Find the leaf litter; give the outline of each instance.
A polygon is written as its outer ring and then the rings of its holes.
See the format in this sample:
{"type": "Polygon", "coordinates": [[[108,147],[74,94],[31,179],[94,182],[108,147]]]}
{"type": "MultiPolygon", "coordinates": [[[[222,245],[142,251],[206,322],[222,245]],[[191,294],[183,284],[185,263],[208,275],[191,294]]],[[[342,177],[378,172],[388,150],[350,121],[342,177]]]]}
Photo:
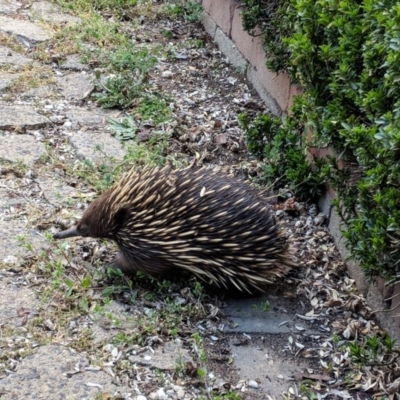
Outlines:
{"type": "MultiPolygon", "coordinates": [[[[82,239],[36,249],[27,240],[20,239],[27,252],[23,266],[3,264],[2,277],[4,283],[32,288],[40,299],[33,313],[23,307],[15,308],[20,321],[16,327],[4,320],[0,322],[7,331],[2,342],[7,347],[0,370],[2,378],[17,371],[22,358],[43,343],[59,343],[85,353],[94,368],[103,369],[120,388],[115,398],[131,398],[133,392],[137,399],[197,398],[211,392],[224,397],[234,390],[244,398],[273,398],[260,388],[256,378],[243,381],[235,367],[229,342],[233,337],[235,346],[252,346],[261,339],[257,334],[234,335],[224,332],[224,298],[202,289],[192,277],[183,286],[181,281],[158,281],[139,275],[133,282],[121,276],[108,277],[101,266],[109,262],[116,246],[91,239],[82,239]],[[167,343],[173,343],[171,353],[191,356],[188,360],[176,358],[175,370],[154,368],[151,363],[137,362],[137,355],[152,358],[167,343]]],[[[301,267],[277,288],[276,293],[292,303],[291,316],[283,325],[291,329],[290,334],[262,339],[281,349],[278,356],[304,363],[307,367],[302,374],[293,377],[283,398],[362,399],[382,396],[396,400],[400,385],[399,350],[375,320],[373,312],[348,275],[331,236],[323,223],[326,217],[318,211],[316,205],[297,202],[288,189],[285,202],[272,201],[279,222],[289,238],[301,267]]],[[[160,44],[168,51],[159,57],[156,69],[149,73],[149,80],[161,93],[168,93],[172,119],[163,123],[163,132],[173,132],[165,152],[190,163],[195,159],[198,164],[246,178],[261,176],[262,164],[247,153],[245,137],[237,121],[238,113],[245,112],[255,115],[268,111],[239,71],[234,70],[198,24],[189,24],[181,19],[171,20],[149,19],[139,27],[130,27],[133,44],[140,46],[160,44]],[[200,48],[183,45],[189,38],[203,42],[200,48]],[[160,32],[173,31],[173,37],[167,40],[160,32]]],[[[49,111],[61,123],[28,133],[47,143],[51,160],[41,160],[31,169],[1,164],[0,187],[10,199],[17,196],[24,200],[1,208],[0,221],[25,218],[33,228],[55,230],[54,225],[65,228],[82,213],[88,200],[97,190],[83,175],[74,175],[82,166],[68,140],[66,111],[77,105],[59,99],[49,111]],[[76,191],[71,205],[56,206],[48,201],[35,177],[49,171],[76,191]]],[[[148,142],[157,129],[152,121],[142,121],[140,116],[121,112],[120,118],[131,118],[119,134],[124,141],[132,128],[142,142],[148,142]]],[[[86,382],[86,386],[102,390],[103,386],[95,382],[86,382]]],[[[84,369],[77,365],[68,374],[84,373],[84,369]]],[[[49,102],[40,99],[36,106],[44,110],[49,102]]]]}

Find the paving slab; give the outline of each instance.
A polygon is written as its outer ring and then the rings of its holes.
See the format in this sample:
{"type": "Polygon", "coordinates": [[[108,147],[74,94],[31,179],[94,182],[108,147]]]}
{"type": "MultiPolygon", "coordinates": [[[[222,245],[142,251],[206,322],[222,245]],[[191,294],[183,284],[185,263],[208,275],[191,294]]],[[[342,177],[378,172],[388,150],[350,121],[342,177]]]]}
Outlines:
{"type": "Polygon", "coordinates": [[[186,364],[186,362],[194,362],[188,350],[182,347],[182,342],[178,339],[163,344],[152,351],[148,350],[139,354],[129,356],[129,360],[133,363],[137,363],[138,365],[147,366],[161,370],[175,370],[177,366],[182,363],[186,364]]]}
{"type": "Polygon", "coordinates": [[[107,113],[103,110],[99,109],[94,109],[90,110],[82,108],[72,108],[65,114],[71,124],[71,128],[80,128],[84,127],[97,128],[104,128],[107,124],[107,118],[109,113],[107,113]]]}
{"type": "Polygon", "coordinates": [[[15,19],[5,16],[0,16],[0,31],[17,36],[19,38],[23,39],[24,43],[32,44],[49,40],[52,36],[52,34],[43,28],[36,24],[26,20],[15,19]]]}
{"type": "Polygon", "coordinates": [[[80,57],[76,55],[68,55],[64,61],[60,63],[59,67],[61,68],[59,69],[70,70],[81,71],[85,71],[89,70],[89,66],[86,64],[82,64],[80,61],[80,57]]]}
{"type": "Polygon", "coordinates": [[[74,16],[64,13],[61,8],[57,5],[53,3],[45,1],[40,1],[38,2],[34,2],[31,7],[30,12],[32,18],[47,21],[45,22],[60,23],[74,23],[79,22],[80,19],[74,16]]]}
{"type": "Polygon", "coordinates": [[[1,276],[5,272],[0,270],[0,321],[2,321],[2,325],[6,321],[8,326],[18,327],[25,324],[27,320],[33,317],[37,310],[38,302],[34,293],[29,287],[13,284],[7,276],[1,276]]]}
{"type": "Polygon", "coordinates": [[[41,190],[43,193],[46,200],[52,205],[57,206],[64,204],[67,199],[77,193],[76,188],[69,186],[64,183],[46,176],[37,176],[36,181],[39,185],[41,190]]]}
{"type": "Polygon", "coordinates": [[[126,153],[121,143],[115,138],[110,135],[110,134],[103,131],[96,131],[80,130],[78,131],[74,131],[70,133],[70,142],[76,149],[76,153],[79,158],[91,160],[96,163],[102,163],[109,160],[100,151],[96,151],[98,146],[109,157],[113,157],[118,160],[122,160],[126,153]]]}
{"type": "Polygon", "coordinates": [[[270,291],[258,297],[241,299],[231,298],[226,300],[227,306],[222,309],[227,321],[224,326],[224,332],[240,334],[232,338],[229,343],[235,366],[238,368],[241,379],[256,381],[257,388],[249,388],[249,395],[268,395],[274,398],[280,398],[282,393],[288,390],[293,375],[299,376],[308,366],[290,358],[295,356],[290,353],[288,358],[282,353],[287,344],[290,336],[321,334],[309,327],[307,321],[300,321],[296,318],[296,314],[301,308],[297,300],[283,297],[282,295],[277,295],[272,287],[270,291]],[[301,326],[302,330],[298,331],[293,325],[301,326]],[[269,306],[265,306],[268,301],[269,306]],[[262,307],[266,307],[264,312],[262,307]]]}
{"type": "Polygon", "coordinates": [[[58,89],[56,85],[43,85],[45,86],[41,86],[33,88],[22,94],[22,98],[25,99],[29,99],[38,98],[43,99],[56,98],[60,98],[61,96],[58,89]]]}
{"type": "Polygon", "coordinates": [[[85,399],[104,398],[103,393],[115,393],[119,388],[111,383],[112,379],[103,370],[96,371],[92,369],[88,360],[82,355],[67,347],[54,345],[49,345],[40,347],[37,352],[22,359],[16,373],[10,375],[0,381],[0,386],[1,398],[5,400],[26,399],[46,400],[53,399],[85,399]]]}
{"type": "Polygon", "coordinates": [[[227,319],[233,322],[225,325],[225,332],[244,332],[248,333],[283,334],[291,332],[286,323],[293,318],[289,310],[293,307],[293,303],[283,298],[267,294],[258,297],[241,299],[236,298],[226,299],[227,306],[222,310],[227,319]],[[268,310],[263,311],[263,305],[268,301],[269,303],[268,310]]]}
{"type": "Polygon", "coordinates": [[[27,199],[20,194],[16,191],[9,190],[4,188],[0,188],[0,208],[22,205],[27,203],[27,199]]]}
{"type": "Polygon", "coordinates": [[[103,314],[92,314],[91,319],[92,321],[91,328],[94,345],[104,345],[104,343],[110,343],[118,330],[121,328],[131,332],[140,329],[136,314],[129,308],[127,309],[126,305],[114,300],[103,305],[103,314]],[[122,323],[115,329],[111,328],[111,323],[109,315],[112,315],[114,320],[118,320],[122,323]]]}
{"type": "Polygon", "coordinates": [[[72,73],[61,77],[57,77],[57,84],[61,90],[64,97],[71,101],[80,101],[84,99],[94,91],[94,86],[89,76],[85,74],[81,73],[72,73]]]}
{"type": "Polygon", "coordinates": [[[288,360],[284,360],[280,354],[281,350],[274,349],[269,345],[264,346],[259,344],[258,346],[250,345],[249,346],[231,347],[234,363],[239,365],[241,379],[251,380],[258,383],[258,388],[249,388],[249,394],[254,394],[258,393],[262,394],[264,399],[268,395],[276,399],[281,398],[282,393],[289,389],[291,380],[293,375],[298,374],[307,368],[301,365],[298,361],[288,360]]]}
{"type": "Polygon", "coordinates": [[[0,147],[0,159],[6,160],[12,162],[22,162],[31,168],[40,157],[41,155],[45,153],[45,148],[43,143],[39,142],[32,136],[25,134],[12,134],[10,135],[0,135],[1,146],[0,147]]]}
{"type": "Polygon", "coordinates": [[[12,0],[0,0],[0,14],[4,14],[6,15],[14,13],[22,6],[22,3],[12,0]]]}
{"type": "MultiPolygon", "coordinates": [[[[1,73],[0,76],[0,93],[6,89],[10,86],[11,86],[14,81],[19,77],[19,74],[13,74],[5,73],[1,73]]],[[[1,64],[1,60],[0,62],[1,64]]]]}
{"type": "Polygon", "coordinates": [[[36,112],[32,106],[26,105],[0,105],[0,129],[5,130],[20,128],[29,129],[36,129],[44,127],[50,124],[50,122],[48,118],[36,112]]]}
{"type": "Polygon", "coordinates": [[[35,62],[33,60],[18,53],[4,46],[0,46],[0,66],[9,65],[20,68],[20,67],[28,65],[29,65],[35,62]]]}
{"type": "Polygon", "coordinates": [[[40,235],[32,229],[28,227],[25,221],[10,219],[12,220],[0,220],[0,262],[11,265],[16,264],[20,264],[24,257],[28,256],[29,251],[23,247],[19,246],[17,238],[18,235],[23,235],[36,249],[40,249],[46,246],[46,244],[40,235]]]}

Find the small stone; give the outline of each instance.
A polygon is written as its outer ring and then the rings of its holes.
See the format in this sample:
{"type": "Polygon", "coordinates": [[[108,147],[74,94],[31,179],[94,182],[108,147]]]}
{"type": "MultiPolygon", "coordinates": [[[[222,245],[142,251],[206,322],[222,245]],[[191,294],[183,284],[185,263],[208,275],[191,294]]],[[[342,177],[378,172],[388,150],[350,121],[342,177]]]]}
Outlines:
{"type": "Polygon", "coordinates": [[[177,395],[179,399],[183,399],[185,396],[185,391],[182,389],[181,389],[177,391],[177,395]]]}
{"type": "Polygon", "coordinates": [[[170,71],[165,71],[163,72],[162,73],[162,77],[167,78],[171,78],[174,74],[170,71]]]}
{"type": "Polygon", "coordinates": [[[167,398],[167,396],[163,388],[159,388],[161,389],[158,389],[156,393],[157,395],[157,399],[159,400],[163,400],[167,398]]]}
{"type": "Polygon", "coordinates": [[[111,352],[112,356],[115,358],[117,357],[119,352],[118,349],[119,348],[114,347],[111,352]]]}
{"type": "Polygon", "coordinates": [[[8,255],[10,256],[6,256],[3,260],[4,264],[18,264],[18,258],[12,255],[8,255]]]}
{"type": "Polygon", "coordinates": [[[149,398],[153,400],[164,400],[168,398],[168,397],[163,388],[161,388],[156,391],[149,394],[149,398]]]}
{"type": "Polygon", "coordinates": [[[136,400],[147,400],[147,398],[146,397],[142,395],[138,395],[136,398],[136,400]]]}
{"type": "Polygon", "coordinates": [[[313,220],[314,224],[318,226],[319,225],[320,225],[324,222],[326,217],[325,216],[323,213],[319,213],[313,220]]]}
{"type": "Polygon", "coordinates": [[[54,123],[59,123],[63,118],[62,116],[58,115],[53,115],[49,117],[49,120],[54,123]]]}
{"type": "Polygon", "coordinates": [[[256,381],[252,380],[251,379],[248,383],[248,385],[249,387],[257,389],[259,385],[258,384],[256,381]]]}
{"type": "Polygon", "coordinates": [[[304,224],[305,223],[301,220],[297,220],[299,221],[296,221],[295,226],[297,228],[299,228],[303,226],[304,224]]]}

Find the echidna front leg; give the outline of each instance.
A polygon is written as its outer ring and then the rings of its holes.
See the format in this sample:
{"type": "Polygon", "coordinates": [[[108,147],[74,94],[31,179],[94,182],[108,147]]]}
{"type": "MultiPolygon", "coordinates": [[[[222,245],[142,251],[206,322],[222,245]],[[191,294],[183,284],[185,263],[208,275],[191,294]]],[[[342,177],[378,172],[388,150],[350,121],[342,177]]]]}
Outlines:
{"type": "Polygon", "coordinates": [[[131,260],[120,250],[118,254],[107,266],[108,267],[116,269],[120,269],[124,274],[129,275],[134,275],[138,269],[133,264],[131,260]]]}

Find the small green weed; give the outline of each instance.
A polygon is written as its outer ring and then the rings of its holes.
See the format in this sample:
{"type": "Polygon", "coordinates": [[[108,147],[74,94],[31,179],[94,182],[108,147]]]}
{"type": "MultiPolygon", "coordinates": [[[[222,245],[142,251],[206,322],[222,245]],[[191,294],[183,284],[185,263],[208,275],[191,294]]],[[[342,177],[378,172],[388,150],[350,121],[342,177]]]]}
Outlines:
{"type": "Polygon", "coordinates": [[[261,310],[265,312],[271,311],[270,310],[270,303],[267,299],[266,301],[262,302],[260,306],[261,310]]]}
{"type": "Polygon", "coordinates": [[[242,397],[237,393],[235,392],[231,392],[231,391],[221,395],[213,396],[212,399],[215,400],[241,400],[242,397]]]}
{"type": "Polygon", "coordinates": [[[201,14],[203,10],[203,6],[196,2],[192,1],[188,1],[184,4],[178,4],[174,2],[170,2],[163,5],[161,9],[161,13],[168,18],[173,19],[181,18],[183,17],[186,21],[191,22],[199,22],[201,18],[201,14]]]}
{"type": "Polygon", "coordinates": [[[199,39],[190,39],[188,42],[188,47],[191,48],[202,48],[204,47],[204,43],[203,40],[199,39]]]}
{"type": "Polygon", "coordinates": [[[129,46],[123,46],[114,51],[101,51],[97,56],[97,60],[106,70],[110,71],[110,75],[103,84],[99,75],[96,87],[98,91],[93,96],[103,108],[109,108],[118,107],[124,109],[129,108],[134,106],[139,107],[139,113],[143,113],[147,117],[154,117],[157,121],[166,120],[168,113],[165,100],[158,93],[152,93],[152,85],[148,83],[147,74],[156,66],[157,60],[154,55],[158,50],[153,48],[153,54],[150,54],[149,50],[144,48],[140,49],[133,49],[129,46]]]}
{"type": "Polygon", "coordinates": [[[146,77],[135,73],[126,73],[124,74],[120,74],[108,77],[103,85],[99,80],[96,85],[97,91],[98,92],[93,94],[93,98],[98,102],[98,104],[104,108],[113,108],[115,107],[124,109],[132,107],[138,102],[142,95],[150,86],[146,83],[146,77]]]}
{"type": "Polygon", "coordinates": [[[299,388],[300,392],[304,395],[305,395],[308,400],[314,400],[318,399],[317,388],[316,382],[315,382],[311,380],[304,380],[300,383],[299,388]]]}
{"type": "Polygon", "coordinates": [[[113,338],[111,342],[112,344],[117,345],[132,345],[137,344],[137,335],[129,334],[128,334],[125,332],[118,332],[113,338]]]}
{"type": "Polygon", "coordinates": [[[59,40],[71,39],[76,43],[77,48],[85,54],[90,54],[92,50],[86,49],[88,44],[96,47],[100,49],[110,48],[125,47],[129,44],[129,36],[122,30],[117,22],[112,22],[104,19],[101,15],[95,14],[91,14],[90,16],[82,17],[82,20],[77,24],[65,28],[56,35],[56,39],[59,40]]]}
{"type": "Polygon", "coordinates": [[[168,39],[170,39],[174,36],[173,35],[172,31],[167,29],[163,29],[161,32],[164,37],[168,39]]]}
{"type": "Polygon", "coordinates": [[[270,309],[270,303],[267,299],[266,301],[261,303],[259,306],[255,304],[252,304],[252,310],[256,311],[260,310],[264,312],[268,312],[270,309]]]}
{"type": "Polygon", "coordinates": [[[151,48],[151,54],[149,48],[136,48],[131,45],[119,47],[113,51],[101,52],[99,56],[99,60],[103,66],[108,67],[109,70],[118,72],[129,71],[138,71],[142,74],[146,74],[154,68],[157,63],[156,55],[158,54],[159,50],[155,48],[151,48]]]}
{"type": "Polygon", "coordinates": [[[168,121],[171,117],[171,110],[168,106],[167,101],[159,94],[152,94],[146,96],[140,100],[139,104],[135,111],[138,115],[139,114],[142,120],[152,120],[155,124],[159,124],[168,121]]]}
{"type": "Polygon", "coordinates": [[[68,11],[72,13],[90,13],[92,14],[96,12],[105,13],[103,14],[112,12],[112,14],[120,18],[126,19],[128,16],[132,16],[135,10],[134,9],[137,4],[137,0],[98,0],[94,1],[76,0],[58,0],[57,2],[64,8],[68,11]]]}
{"type": "Polygon", "coordinates": [[[139,125],[131,115],[127,116],[127,117],[120,120],[112,119],[108,120],[110,127],[115,133],[117,139],[122,141],[136,139],[136,134],[139,129],[139,125]]]}
{"type": "Polygon", "coordinates": [[[186,3],[185,12],[185,19],[190,22],[199,22],[201,19],[201,15],[204,9],[202,5],[194,1],[189,1],[186,3]]]}
{"type": "Polygon", "coordinates": [[[161,13],[168,18],[173,19],[175,19],[184,16],[185,13],[182,5],[174,3],[175,2],[169,2],[165,4],[164,4],[161,9],[161,13]]]}
{"type": "Polygon", "coordinates": [[[376,335],[372,336],[366,336],[364,343],[360,343],[356,341],[348,343],[348,348],[353,362],[356,364],[365,366],[379,363],[383,363],[386,357],[391,357],[396,340],[392,340],[388,335],[383,338],[376,335]]]}

